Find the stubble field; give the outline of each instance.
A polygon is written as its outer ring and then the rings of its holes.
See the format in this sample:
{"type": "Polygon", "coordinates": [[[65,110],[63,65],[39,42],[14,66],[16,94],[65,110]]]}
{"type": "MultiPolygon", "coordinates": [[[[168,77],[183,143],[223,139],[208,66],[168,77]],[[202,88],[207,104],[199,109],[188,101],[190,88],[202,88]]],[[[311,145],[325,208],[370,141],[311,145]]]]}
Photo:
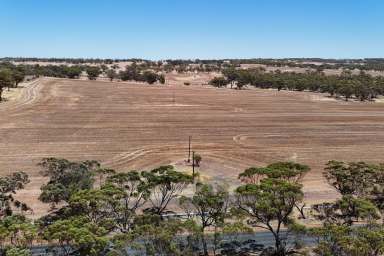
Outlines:
{"type": "Polygon", "coordinates": [[[327,186],[321,175],[325,163],[332,159],[351,161],[363,160],[383,163],[384,143],[384,103],[364,103],[336,101],[318,94],[269,90],[243,90],[217,89],[206,86],[185,86],[173,79],[168,86],[127,83],[117,83],[43,78],[22,89],[21,94],[16,100],[0,104],[0,175],[20,170],[26,171],[32,178],[26,189],[17,194],[18,198],[30,204],[38,216],[50,207],[38,202],[39,189],[45,180],[39,173],[39,168],[35,165],[44,157],[61,157],[73,160],[98,159],[103,165],[121,171],[134,169],[143,170],[166,164],[173,164],[182,171],[190,171],[191,167],[185,163],[188,153],[188,136],[192,136],[192,148],[204,158],[199,170],[204,180],[212,182],[227,182],[232,188],[238,184],[237,175],[247,167],[264,165],[275,161],[291,160],[307,164],[313,169],[305,178],[304,185],[307,201],[313,202],[333,199],[338,195],[327,186]]]}

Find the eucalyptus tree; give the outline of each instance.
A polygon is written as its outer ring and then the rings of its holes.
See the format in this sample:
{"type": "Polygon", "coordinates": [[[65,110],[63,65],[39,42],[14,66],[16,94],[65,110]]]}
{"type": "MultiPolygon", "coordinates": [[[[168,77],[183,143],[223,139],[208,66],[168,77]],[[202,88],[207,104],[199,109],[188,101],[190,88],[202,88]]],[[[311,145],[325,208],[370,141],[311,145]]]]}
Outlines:
{"type": "Polygon", "coordinates": [[[222,186],[213,187],[212,185],[201,184],[197,185],[195,194],[191,197],[182,196],[179,201],[180,206],[186,211],[187,215],[195,214],[199,220],[201,227],[201,233],[204,255],[208,255],[208,251],[207,244],[205,236],[205,231],[207,227],[213,226],[215,228],[214,237],[215,235],[214,244],[216,249],[217,244],[218,228],[224,227],[224,221],[227,215],[227,212],[229,208],[229,195],[226,189],[222,186]]]}
{"type": "Polygon", "coordinates": [[[180,196],[180,194],[187,186],[193,182],[193,176],[180,172],[176,171],[173,166],[169,165],[167,166],[162,166],[153,170],[149,172],[142,172],[142,175],[146,180],[151,191],[151,195],[148,200],[151,206],[148,211],[156,214],[161,215],[166,211],[168,206],[171,201],[180,196]]]}
{"type": "Polygon", "coordinates": [[[272,233],[275,241],[275,248],[274,255],[287,255],[286,241],[290,232],[282,233],[283,226],[289,228],[294,226],[294,222],[292,214],[296,204],[302,201],[303,199],[302,185],[284,180],[272,178],[266,178],[261,180],[259,184],[250,184],[242,185],[235,190],[237,206],[240,210],[241,213],[248,217],[248,222],[251,226],[267,230],[272,233]]]}

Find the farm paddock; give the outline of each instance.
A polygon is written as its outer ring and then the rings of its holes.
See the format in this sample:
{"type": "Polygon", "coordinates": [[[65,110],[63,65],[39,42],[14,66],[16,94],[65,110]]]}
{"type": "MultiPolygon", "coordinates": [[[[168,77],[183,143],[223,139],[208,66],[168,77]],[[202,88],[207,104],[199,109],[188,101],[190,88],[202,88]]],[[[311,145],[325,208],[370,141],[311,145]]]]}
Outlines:
{"type": "Polygon", "coordinates": [[[194,85],[184,86],[184,79],[174,80],[166,86],[141,84],[42,78],[24,87],[17,99],[0,104],[0,174],[23,170],[31,176],[31,183],[16,196],[34,208],[36,217],[49,210],[49,205],[44,205],[37,200],[40,186],[45,182],[36,164],[44,157],[60,157],[72,160],[98,159],[103,165],[117,170],[148,169],[166,164],[173,164],[180,170],[191,171],[191,167],[185,163],[188,155],[188,136],[192,136],[192,149],[203,157],[199,171],[203,179],[212,182],[219,181],[234,186],[238,184],[237,175],[249,166],[261,166],[275,161],[290,160],[307,164],[313,169],[304,179],[304,189],[308,203],[334,199],[338,195],[323,181],[322,171],[326,162],[332,160],[384,162],[384,103],[365,103],[337,101],[320,94],[269,90],[233,90],[194,85]]]}

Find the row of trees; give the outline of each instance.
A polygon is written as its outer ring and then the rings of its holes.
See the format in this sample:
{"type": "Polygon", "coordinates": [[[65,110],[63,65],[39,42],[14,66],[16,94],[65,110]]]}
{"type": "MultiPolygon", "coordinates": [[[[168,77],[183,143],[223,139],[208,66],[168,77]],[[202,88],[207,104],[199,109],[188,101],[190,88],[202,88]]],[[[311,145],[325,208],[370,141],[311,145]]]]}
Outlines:
{"type": "Polygon", "coordinates": [[[122,62],[131,62],[140,65],[145,65],[154,69],[169,72],[174,70],[180,72],[195,71],[206,72],[219,71],[230,66],[238,67],[242,64],[259,64],[267,66],[280,67],[297,67],[305,69],[309,69],[319,71],[323,71],[327,69],[363,70],[366,71],[371,70],[380,71],[384,71],[384,59],[380,58],[354,59],[332,59],[310,58],[263,59],[259,58],[253,59],[222,59],[217,60],[213,59],[209,60],[193,59],[194,60],[188,59],[184,60],[180,59],[173,60],[171,59],[156,61],[140,59],[101,59],[97,58],[93,59],[79,58],[9,58],[1,58],[0,61],[11,61],[20,63],[33,62],[44,62],[68,64],[81,65],[92,64],[107,65],[116,64],[122,62]]]}
{"type": "Polygon", "coordinates": [[[380,58],[354,59],[332,59],[310,58],[287,58],[283,59],[234,59],[228,60],[231,64],[238,67],[242,64],[258,64],[267,66],[278,67],[297,67],[305,69],[311,69],[319,71],[324,71],[325,69],[329,69],[364,70],[366,71],[371,70],[380,71],[384,71],[384,59],[380,58]]]}
{"type": "Polygon", "coordinates": [[[371,100],[384,93],[384,77],[374,77],[363,72],[357,75],[353,75],[349,70],[344,72],[340,75],[332,75],[328,76],[321,72],[308,72],[304,73],[282,72],[266,72],[263,68],[249,70],[227,69],[223,71],[224,77],[217,77],[210,81],[210,84],[217,87],[223,87],[228,85],[240,89],[247,85],[262,88],[272,88],[280,90],[290,90],[319,92],[328,93],[332,96],[342,96],[347,100],[353,97],[362,101],[371,100]]]}
{"type": "Polygon", "coordinates": [[[125,70],[118,72],[116,71],[119,66],[112,65],[110,68],[104,64],[99,66],[83,65],[48,65],[44,66],[36,65],[15,65],[9,62],[0,62],[0,96],[3,89],[14,87],[27,76],[32,78],[42,76],[63,78],[76,79],[80,78],[83,73],[85,73],[89,80],[95,80],[102,75],[109,78],[110,80],[119,79],[124,81],[131,80],[145,82],[152,84],[156,82],[163,84],[165,83],[165,79],[164,75],[155,72],[151,70],[145,65],[140,65],[132,64],[131,66],[127,66],[125,70]]]}
{"type": "Polygon", "coordinates": [[[112,59],[106,58],[108,59],[94,58],[48,58],[26,57],[6,57],[4,58],[0,58],[0,61],[4,61],[11,62],[9,61],[18,62],[45,62],[56,63],[77,64],[85,64],[89,63],[96,64],[111,64],[121,62],[128,62],[130,61],[135,62],[144,61],[146,60],[138,59],[112,59]]]}
{"type": "Polygon", "coordinates": [[[19,67],[14,67],[13,65],[9,65],[3,64],[0,63],[0,102],[3,100],[2,95],[5,88],[11,89],[9,88],[17,87],[19,83],[23,81],[25,76],[25,71],[23,68],[19,67]]]}
{"type": "Polygon", "coordinates": [[[309,170],[308,166],[292,162],[277,162],[264,167],[253,167],[247,169],[238,176],[242,184],[231,193],[225,184],[215,185],[200,183],[198,177],[176,171],[172,166],[162,166],[151,171],[137,171],[119,172],[101,167],[97,161],[72,162],[64,159],[46,158],[41,161],[42,174],[50,179],[48,183],[42,186],[40,200],[51,204],[52,212],[37,221],[28,220],[23,213],[29,210],[28,206],[14,200],[12,194],[29,182],[27,175],[20,172],[0,179],[1,206],[0,227],[0,246],[5,255],[30,255],[30,248],[43,240],[47,249],[55,251],[55,255],[213,255],[254,255],[258,253],[265,255],[304,255],[310,251],[311,255],[325,256],[330,255],[375,256],[384,255],[384,226],[379,221],[384,211],[384,165],[369,164],[362,162],[345,163],[331,160],[324,169],[324,176],[330,185],[340,192],[341,198],[335,201],[311,206],[311,213],[304,211],[302,179],[309,170]],[[265,230],[273,236],[274,247],[264,248],[263,244],[252,239],[241,241],[238,236],[246,234],[251,238],[256,229],[265,230]],[[319,227],[314,228],[306,227],[300,220],[314,218],[323,224],[319,227]],[[303,246],[300,242],[303,235],[310,238],[311,248],[303,246]]]}
{"type": "Polygon", "coordinates": [[[141,65],[136,65],[134,62],[131,66],[126,66],[125,70],[121,71],[117,73],[112,69],[111,68],[108,72],[107,70],[107,75],[111,80],[111,82],[114,78],[118,78],[124,81],[130,81],[130,80],[142,82],[146,82],[150,84],[152,84],[156,82],[163,84],[165,83],[165,78],[163,74],[159,74],[153,71],[147,69],[148,67],[141,65]]]}

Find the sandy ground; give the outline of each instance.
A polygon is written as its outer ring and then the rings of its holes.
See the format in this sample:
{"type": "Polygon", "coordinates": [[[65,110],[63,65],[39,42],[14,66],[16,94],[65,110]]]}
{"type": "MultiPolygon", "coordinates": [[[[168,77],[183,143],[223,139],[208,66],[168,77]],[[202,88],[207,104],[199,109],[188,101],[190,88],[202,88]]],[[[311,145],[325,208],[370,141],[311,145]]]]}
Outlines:
{"type": "MultiPolygon", "coordinates": [[[[199,171],[205,181],[228,183],[233,188],[238,184],[237,177],[240,172],[251,166],[259,166],[282,160],[292,160],[310,165],[312,169],[305,179],[306,200],[312,203],[336,198],[337,194],[325,184],[321,174],[325,163],[332,159],[347,160],[363,160],[375,162],[383,161],[384,145],[384,103],[365,103],[336,101],[314,93],[267,90],[242,90],[218,89],[205,86],[184,86],[182,81],[189,78],[170,79],[168,86],[127,83],[119,83],[41,78],[24,87],[16,100],[4,102],[0,106],[0,168],[1,174],[22,170],[30,174],[31,182],[26,189],[18,193],[17,197],[33,206],[36,217],[46,212],[49,206],[38,202],[39,188],[45,180],[39,174],[37,164],[41,158],[53,156],[77,160],[95,159],[117,170],[148,169],[165,164],[174,164],[181,170],[190,171],[192,167],[185,165],[188,149],[188,136],[193,136],[192,147],[204,158],[199,171]]],[[[201,74],[198,79],[204,79],[201,74]]]]}
{"type": "Polygon", "coordinates": [[[23,87],[23,85],[20,85],[20,86],[16,88],[4,89],[2,96],[2,99],[5,101],[11,101],[18,100],[21,94],[23,87]]]}

